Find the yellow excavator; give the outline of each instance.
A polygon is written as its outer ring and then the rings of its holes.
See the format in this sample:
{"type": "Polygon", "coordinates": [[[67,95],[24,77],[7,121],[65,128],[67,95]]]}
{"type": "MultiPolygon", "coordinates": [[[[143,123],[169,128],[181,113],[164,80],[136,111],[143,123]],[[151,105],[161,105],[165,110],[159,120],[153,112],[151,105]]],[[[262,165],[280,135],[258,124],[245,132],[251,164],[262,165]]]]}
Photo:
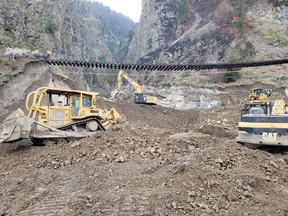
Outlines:
{"type": "Polygon", "coordinates": [[[135,81],[131,79],[125,71],[121,70],[120,70],[118,74],[117,81],[117,88],[115,89],[111,92],[111,97],[113,101],[117,95],[121,92],[122,80],[122,78],[125,78],[135,89],[134,99],[134,103],[139,104],[157,105],[158,101],[158,98],[156,97],[149,96],[143,95],[141,86],[135,81]]]}
{"type": "Polygon", "coordinates": [[[44,140],[71,139],[77,139],[89,136],[100,130],[104,131],[112,125],[121,121],[121,116],[114,107],[111,110],[101,109],[97,107],[97,99],[98,93],[85,91],[42,87],[29,94],[26,99],[26,108],[28,112],[27,117],[20,108],[5,119],[2,124],[2,131],[0,135],[0,143],[17,141],[23,139],[27,139],[31,138],[34,144],[41,144],[44,140]]]}

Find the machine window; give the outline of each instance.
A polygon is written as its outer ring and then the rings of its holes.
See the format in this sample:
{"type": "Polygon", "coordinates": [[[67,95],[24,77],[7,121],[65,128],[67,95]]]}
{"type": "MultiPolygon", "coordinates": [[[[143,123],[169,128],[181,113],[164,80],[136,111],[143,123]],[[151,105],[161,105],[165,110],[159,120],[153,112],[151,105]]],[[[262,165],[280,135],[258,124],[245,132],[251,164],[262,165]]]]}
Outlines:
{"type": "Polygon", "coordinates": [[[263,108],[259,107],[253,107],[249,110],[249,114],[256,115],[264,115],[264,112],[263,108]]]}
{"type": "Polygon", "coordinates": [[[82,97],[84,98],[82,98],[82,103],[83,107],[91,107],[92,106],[92,102],[91,98],[82,97]]]}
{"type": "Polygon", "coordinates": [[[77,117],[79,113],[79,100],[80,98],[76,96],[73,96],[72,99],[72,115],[73,117],[77,117]]]}

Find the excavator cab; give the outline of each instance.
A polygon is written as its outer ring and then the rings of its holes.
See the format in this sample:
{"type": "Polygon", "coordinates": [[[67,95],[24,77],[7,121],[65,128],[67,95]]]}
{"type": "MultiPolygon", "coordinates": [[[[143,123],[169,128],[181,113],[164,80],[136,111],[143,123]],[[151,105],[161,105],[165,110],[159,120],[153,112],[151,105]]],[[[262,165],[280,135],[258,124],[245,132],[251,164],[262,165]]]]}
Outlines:
{"type": "Polygon", "coordinates": [[[158,103],[158,99],[156,97],[152,97],[144,95],[141,93],[135,93],[134,96],[134,103],[139,104],[149,104],[154,105],[158,103]]]}
{"type": "Polygon", "coordinates": [[[137,104],[144,104],[145,103],[145,99],[146,99],[142,93],[135,93],[134,98],[134,102],[137,104]]]}

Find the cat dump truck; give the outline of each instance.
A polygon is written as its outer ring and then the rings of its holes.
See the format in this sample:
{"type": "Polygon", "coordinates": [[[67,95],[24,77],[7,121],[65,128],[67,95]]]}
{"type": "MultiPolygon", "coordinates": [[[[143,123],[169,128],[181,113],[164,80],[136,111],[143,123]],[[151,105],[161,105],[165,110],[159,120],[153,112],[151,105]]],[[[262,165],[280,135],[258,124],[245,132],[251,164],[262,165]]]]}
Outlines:
{"type": "Polygon", "coordinates": [[[115,89],[111,92],[111,97],[113,101],[117,95],[121,92],[122,80],[124,78],[133,86],[135,90],[134,99],[134,103],[138,104],[157,105],[158,101],[158,99],[157,97],[147,96],[142,93],[142,89],[140,85],[135,81],[131,79],[125,71],[121,70],[120,70],[118,74],[117,83],[117,88],[115,89]]]}
{"type": "Polygon", "coordinates": [[[28,114],[26,115],[20,108],[16,111],[8,116],[3,122],[1,127],[2,129],[0,136],[0,143],[17,141],[23,139],[27,139],[31,138],[34,144],[40,144],[43,140],[72,139],[77,139],[86,137],[100,130],[104,131],[112,125],[121,121],[121,116],[113,107],[111,110],[101,109],[97,107],[97,99],[98,93],[93,92],[63,89],[43,87],[30,93],[26,99],[26,107],[28,114]]]}
{"type": "Polygon", "coordinates": [[[239,135],[237,138],[237,142],[254,148],[263,145],[284,146],[288,146],[288,110],[286,102],[282,98],[273,102],[267,102],[251,103],[245,104],[245,108],[242,110],[239,125],[239,135]]]}

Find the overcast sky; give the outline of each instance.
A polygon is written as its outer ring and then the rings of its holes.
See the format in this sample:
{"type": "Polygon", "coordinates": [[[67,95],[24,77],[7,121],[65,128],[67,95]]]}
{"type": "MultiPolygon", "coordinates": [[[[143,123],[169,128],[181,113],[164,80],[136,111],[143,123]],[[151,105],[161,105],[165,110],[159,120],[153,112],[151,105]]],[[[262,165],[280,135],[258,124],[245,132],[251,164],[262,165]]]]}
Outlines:
{"type": "Polygon", "coordinates": [[[123,14],[131,18],[136,22],[138,22],[140,18],[142,4],[141,3],[142,0],[93,0],[99,2],[100,2],[114,10],[123,14]]]}

